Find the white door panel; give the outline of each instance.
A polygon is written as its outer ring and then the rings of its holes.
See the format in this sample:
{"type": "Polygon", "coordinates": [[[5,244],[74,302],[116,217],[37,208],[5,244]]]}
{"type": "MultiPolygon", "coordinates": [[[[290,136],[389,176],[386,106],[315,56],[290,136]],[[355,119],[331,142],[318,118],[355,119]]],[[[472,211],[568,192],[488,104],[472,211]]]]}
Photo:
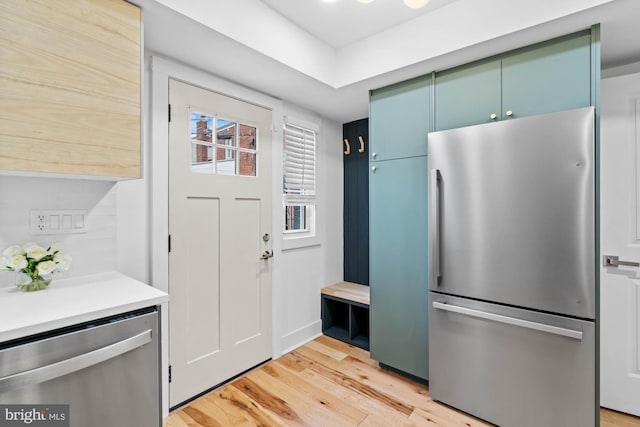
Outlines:
{"type": "MultiPolygon", "coordinates": [[[[601,90],[601,255],[616,255],[623,261],[640,262],[640,74],[602,80],[601,90]]],[[[601,268],[601,371],[601,406],[640,416],[640,268],[631,266],[607,267],[601,268]]]]}
{"type": "Polygon", "coordinates": [[[170,385],[170,405],[174,406],[270,358],[271,352],[271,259],[260,259],[263,252],[271,250],[271,241],[262,238],[271,232],[271,163],[272,119],[270,110],[213,92],[171,80],[170,85],[171,114],[169,152],[169,227],[171,238],[171,250],[169,259],[170,329],[170,362],[172,370],[172,381],[170,385]]]}

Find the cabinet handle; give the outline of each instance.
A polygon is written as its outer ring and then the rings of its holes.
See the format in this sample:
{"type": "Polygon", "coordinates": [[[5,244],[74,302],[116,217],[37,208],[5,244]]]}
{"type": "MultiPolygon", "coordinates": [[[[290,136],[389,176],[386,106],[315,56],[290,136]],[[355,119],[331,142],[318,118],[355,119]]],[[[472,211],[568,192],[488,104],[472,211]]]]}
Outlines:
{"type": "Polygon", "coordinates": [[[377,169],[377,167],[375,166],[374,167],[373,165],[372,170],[374,173],[377,169]]]}
{"type": "Polygon", "coordinates": [[[498,116],[494,113],[493,112],[490,116],[491,121],[492,120],[495,120],[497,117],[498,116]]]}
{"type": "Polygon", "coordinates": [[[359,147],[358,152],[363,153],[365,150],[365,145],[362,136],[360,136],[358,137],[360,144],[360,149],[359,147]]]}
{"type": "Polygon", "coordinates": [[[351,151],[350,149],[350,145],[348,139],[346,139],[345,137],[344,142],[346,146],[346,150],[345,148],[344,153],[346,155],[350,155],[351,151]]]}
{"type": "Polygon", "coordinates": [[[377,153],[375,152],[373,152],[372,155],[373,158],[376,158],[377,157],[377,153]]]}
{"type": "Polygon", "coordinates": [[[508,110],[506,113],[507,116],[512,116],[513,114],[512,110],[508,110]]]}

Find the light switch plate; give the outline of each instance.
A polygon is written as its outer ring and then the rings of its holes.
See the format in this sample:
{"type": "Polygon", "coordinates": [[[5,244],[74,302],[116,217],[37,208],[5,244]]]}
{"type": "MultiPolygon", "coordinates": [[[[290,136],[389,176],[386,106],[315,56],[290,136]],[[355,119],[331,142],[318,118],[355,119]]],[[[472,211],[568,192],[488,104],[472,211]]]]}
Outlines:
{"type": "Polygon", "coordinates": [[[47,235],[87,233],[87,210],[30,210],[30,229],[32,235],[47,235]]]}

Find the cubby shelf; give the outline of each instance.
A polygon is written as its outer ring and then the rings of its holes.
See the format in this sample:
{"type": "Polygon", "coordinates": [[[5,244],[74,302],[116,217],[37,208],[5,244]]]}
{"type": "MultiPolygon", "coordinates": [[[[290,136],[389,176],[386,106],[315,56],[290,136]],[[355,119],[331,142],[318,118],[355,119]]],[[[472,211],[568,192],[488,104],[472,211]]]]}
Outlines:
{"type": "Polygon", "coordinates": [[[364,349],[369,351],[369,290],[368,286],[345,282],[340,283],[321,289],[321,304],[322,330],[324,334],[331,337],[364,349]]]}

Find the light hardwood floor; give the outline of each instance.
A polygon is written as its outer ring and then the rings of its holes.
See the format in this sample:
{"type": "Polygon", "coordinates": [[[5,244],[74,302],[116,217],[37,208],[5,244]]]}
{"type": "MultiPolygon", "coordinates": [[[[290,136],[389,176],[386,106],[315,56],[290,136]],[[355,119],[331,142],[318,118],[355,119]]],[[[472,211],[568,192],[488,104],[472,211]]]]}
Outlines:
{"type": "MultiPolygon", "coordinates": [[[[426,386],[379,368],[377,362],[369,358],[368,352],[328,337],[322,336],[282,357],[258,367],[247,374],[171,413],[164,423],[164,427],[289,426],[378,426],[382,427],[405,426],[485,426],[489,424],[431,400],[426,386]]],[[[601,409],[601,427],[640,427],[640,418],[601,409]]]]}

